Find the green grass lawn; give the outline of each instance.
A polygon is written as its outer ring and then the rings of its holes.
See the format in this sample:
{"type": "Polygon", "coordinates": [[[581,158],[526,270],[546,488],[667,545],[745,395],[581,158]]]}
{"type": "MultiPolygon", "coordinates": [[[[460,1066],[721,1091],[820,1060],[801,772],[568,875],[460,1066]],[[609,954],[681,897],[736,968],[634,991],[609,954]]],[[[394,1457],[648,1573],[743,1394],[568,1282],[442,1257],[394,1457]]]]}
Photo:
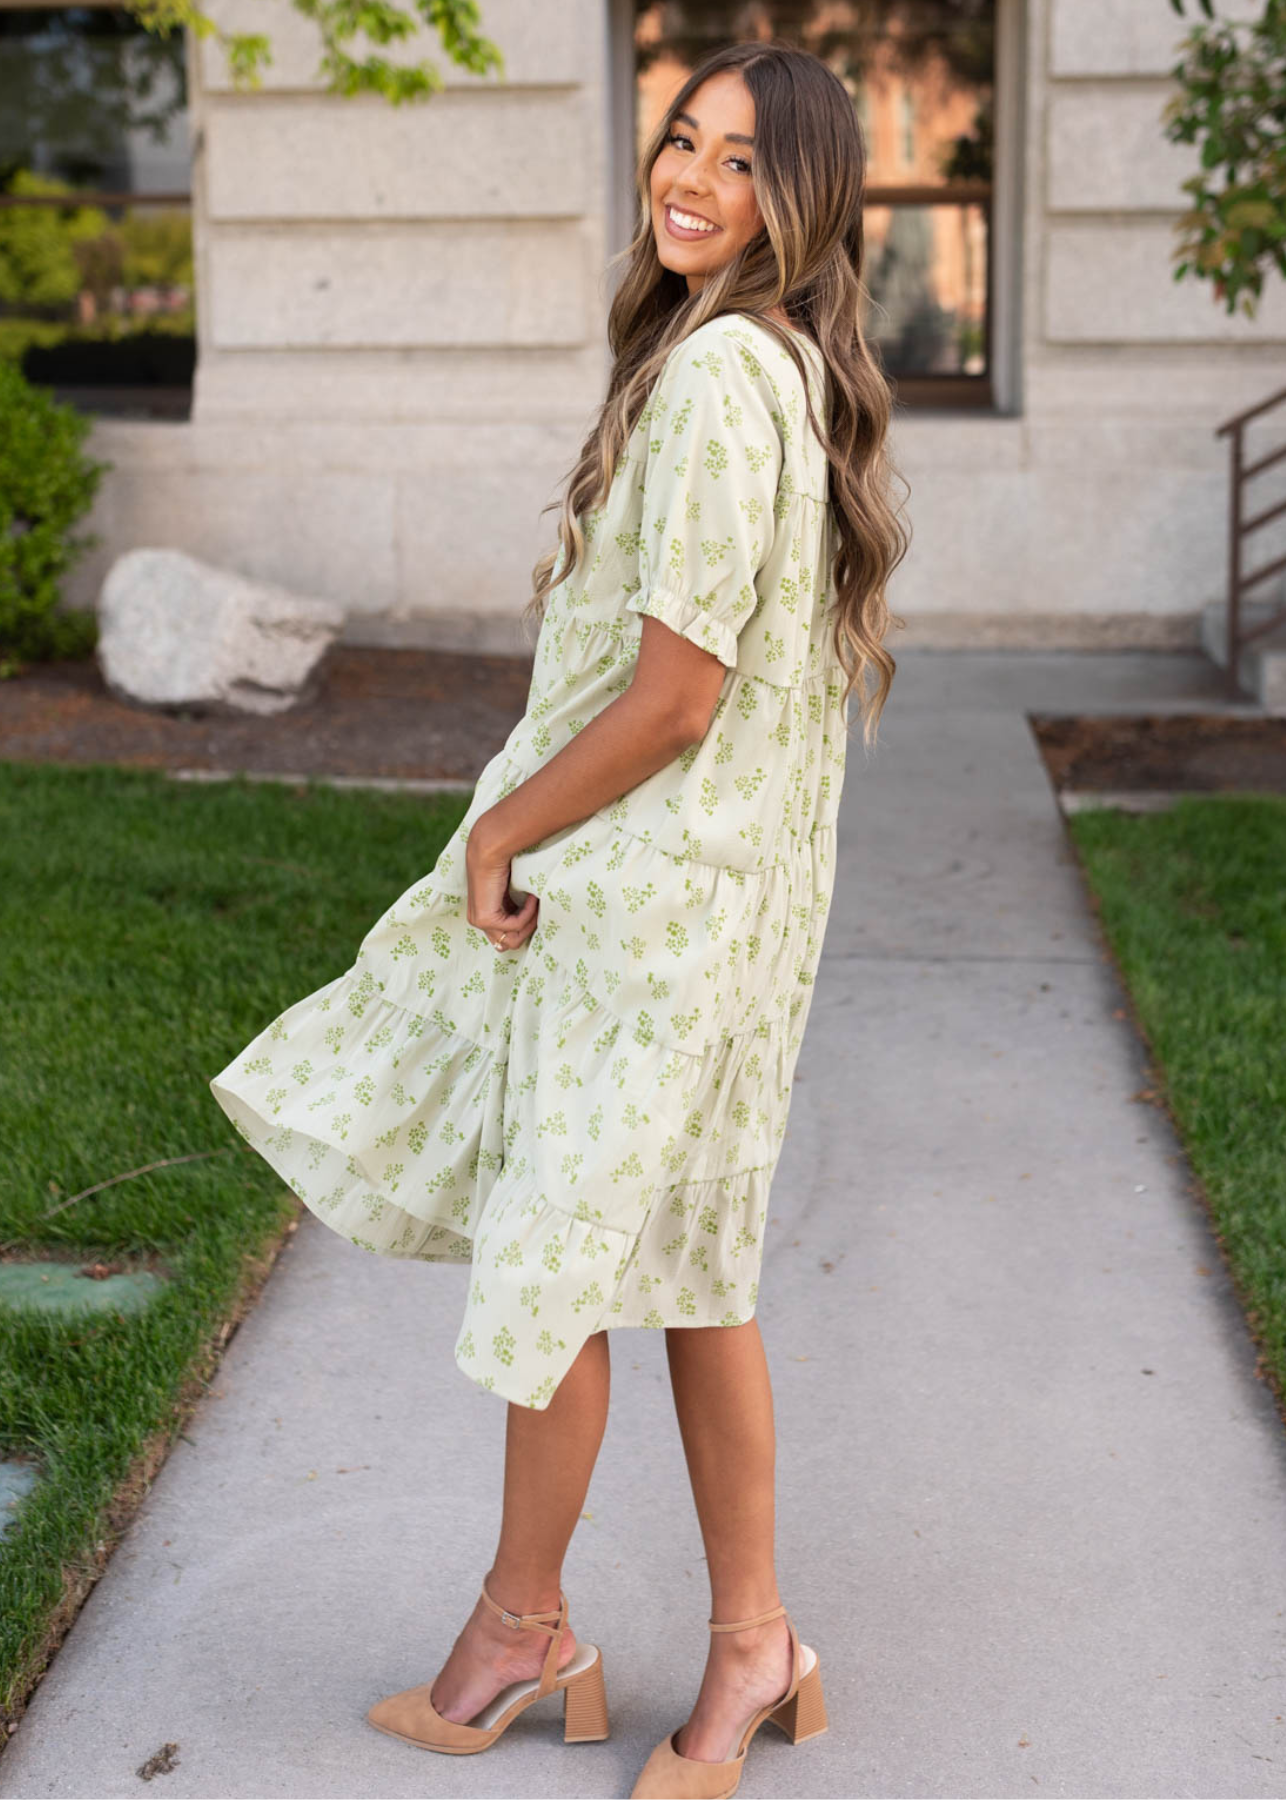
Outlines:
{"type": "Polygon", "coordinates": [[[61,1320],[0,1309],[0,1456],[32,1456],[43,1476],[0,1542],[0,1717],[18,1708],[208,1375],[225,1328],[252,1289],[300,1206],[265,1162],[245,1146],[209,1091],[208,1080],[286,1006],[350,967],[364,933],[403,890],[430,869],[469,804],[467,792],[433,798],[246,782],[189,785],[150,771],[0,763],[0,1249],[6,1254],[157,1261],[173,1278],[146,1312],[61,1320]],[[144,1164],[222,1148],[222,1153],[127,1179],[46,1218],[59,1200],[144,1164]]]}
{"type": "Polygon", "coordinates": [[[1286,1407],[1286,797],[1247,794],[1186,798],[1171,812],[1139,816],[1112,810],[1086,811],[1068,821],[1100,908],[1106,934],[1126,979],[1168,1102],[1203,1190],[1279,1400],[1286,1407]]]}
{"type": "MultiPolygon", "coordinates": [[[[0,1544],[0,1714],[19,1709],[60,1631],[212,1368],[219,1341],[300,1205],[240,1139],[208,1090],[208,1082],[277,1012],[350,966],[361,938],[388,905],[430,867],[469,804],[467,793],[433,799],[264,783],[186,784],[149,771],[0,764],[0,1249],[76,1258],[155,1257],[174,1279],[145,1313],[66,1321],[0,1312],[0,1453],[33,1455],[44,1476],[0,1544]],[[44,1218],[59,1200],[145,1163],[223,1148],[223,1153],[134,1177],[44,1218]]],[[[1194,1164],[1280,1394],[1286,1385],[1286,799],[1250,796],[1190,800],[1168,814],[1083,813],[1068,821],[1194,1164]]]]}

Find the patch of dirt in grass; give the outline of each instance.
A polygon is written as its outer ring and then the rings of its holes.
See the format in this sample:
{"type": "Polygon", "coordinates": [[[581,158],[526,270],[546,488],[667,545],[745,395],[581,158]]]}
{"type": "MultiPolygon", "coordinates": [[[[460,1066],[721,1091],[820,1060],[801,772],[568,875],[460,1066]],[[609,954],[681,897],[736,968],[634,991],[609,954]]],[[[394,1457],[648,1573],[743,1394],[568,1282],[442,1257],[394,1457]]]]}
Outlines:
{"type": "Polygon", "coordinates": [[[1065,716],[1032,714],[1029,719],[1055,788],[1085,791],[1286,792],[1286,718],[1221,715],[1065,716]]]}
{"type": "Polygon", "coordinates": [[[26,666],[22,675],[0,682],[0,759],[279,773],[472,780],[500,749],[525,708],[534,665],[529,657],[347,646],[332,646],[318,671],[316,695],[291,710],[269,718],[162,711],[125,704],[106,689],[95,657],[26,666]]]}
{"type": "Polygon", "coordinates": [[[34,1691],[67,1634],[87,1596],[104,1571],[118,1542],[122,1538],[170,1451],[212,1385],[229,1340],[256,1305],[281,1252],[291,1244],[306,1208],[294,1195],[287,1195],[288,1214],[280,1228],[271,1233],[257,1254],[244,1255],[239,1289],[225,1319],[208,1337],[171,1404],[169,1421],[146,1442],[112,1499],[100,1524],[100,1535],[75,1564],[63,1567],[63,1593],[48,1622],[44,1639],[19,1678],[18,1689],[7,1708],[0,1704],[0,1753],[10,1741],[34,1691]]]}

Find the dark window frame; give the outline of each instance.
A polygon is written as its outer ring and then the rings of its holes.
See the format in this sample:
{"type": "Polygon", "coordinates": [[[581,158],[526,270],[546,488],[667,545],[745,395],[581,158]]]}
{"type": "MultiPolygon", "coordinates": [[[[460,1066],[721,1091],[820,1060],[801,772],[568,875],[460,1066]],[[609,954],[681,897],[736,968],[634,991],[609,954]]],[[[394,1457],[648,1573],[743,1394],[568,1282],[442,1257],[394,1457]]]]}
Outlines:
{"type": "Polygon", "coordinates": [[[994,181],[975,180],[923,185],[883,184],[866,188],[863,206],[948,206],[980,208],[985,221],[986,255],[984,318],[984,373],[887,376],[896,401],[914,409],[995,410],[996,398],[994,375],[994,297],[996,277],[995,236],[993,225],[994,181]]]}

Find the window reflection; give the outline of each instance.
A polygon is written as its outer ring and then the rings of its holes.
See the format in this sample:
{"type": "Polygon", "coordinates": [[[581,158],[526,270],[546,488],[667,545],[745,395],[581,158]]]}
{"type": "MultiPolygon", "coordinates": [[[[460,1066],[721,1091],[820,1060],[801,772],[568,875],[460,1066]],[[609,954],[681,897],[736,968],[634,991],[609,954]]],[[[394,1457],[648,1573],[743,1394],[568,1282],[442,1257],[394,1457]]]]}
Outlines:
{"type": "Polygon", "coordinates": [[[635,17],[636,151],[642,149],[678,86],[705,55],[721,44],[775,38],[806,48],[834,69],[852,97],[867,148],[866,278],[869,300],[865,325],[902,397],[977,403],[989,398],[989,241],[993,138],[994,0],[637,0],[635,17]]]}
{"type": "Polygon", "coordinates": [[[19,361],[28,377],[95,411],[183,414],[188,408],[195,349],[187,97],[182,33],[157,38],[120,7],[55,6],[0,10],[0,355],[19,361]]]}
{"type": "Polygon", "coordinates": [[[868,206],[865,216],[867,266],[866,283],[871,301],[866,327],[869,337],[880,345],[886,370],[892,375],[985,374],[987,239],[985,211],[979,206],[905,206],[868,206]]]}

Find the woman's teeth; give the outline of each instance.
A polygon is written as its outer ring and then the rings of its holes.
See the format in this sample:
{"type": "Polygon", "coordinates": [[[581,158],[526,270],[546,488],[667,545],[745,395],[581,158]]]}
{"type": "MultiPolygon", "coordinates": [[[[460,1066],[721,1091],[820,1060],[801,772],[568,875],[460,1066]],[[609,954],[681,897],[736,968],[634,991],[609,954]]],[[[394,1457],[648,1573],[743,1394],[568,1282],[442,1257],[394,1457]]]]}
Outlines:
{"type": "Polygon", "coordinates": [[[684,229],[711,232],[717,229],[712,223],[670,207],[670,215],[674,222],[684,229]]]}

